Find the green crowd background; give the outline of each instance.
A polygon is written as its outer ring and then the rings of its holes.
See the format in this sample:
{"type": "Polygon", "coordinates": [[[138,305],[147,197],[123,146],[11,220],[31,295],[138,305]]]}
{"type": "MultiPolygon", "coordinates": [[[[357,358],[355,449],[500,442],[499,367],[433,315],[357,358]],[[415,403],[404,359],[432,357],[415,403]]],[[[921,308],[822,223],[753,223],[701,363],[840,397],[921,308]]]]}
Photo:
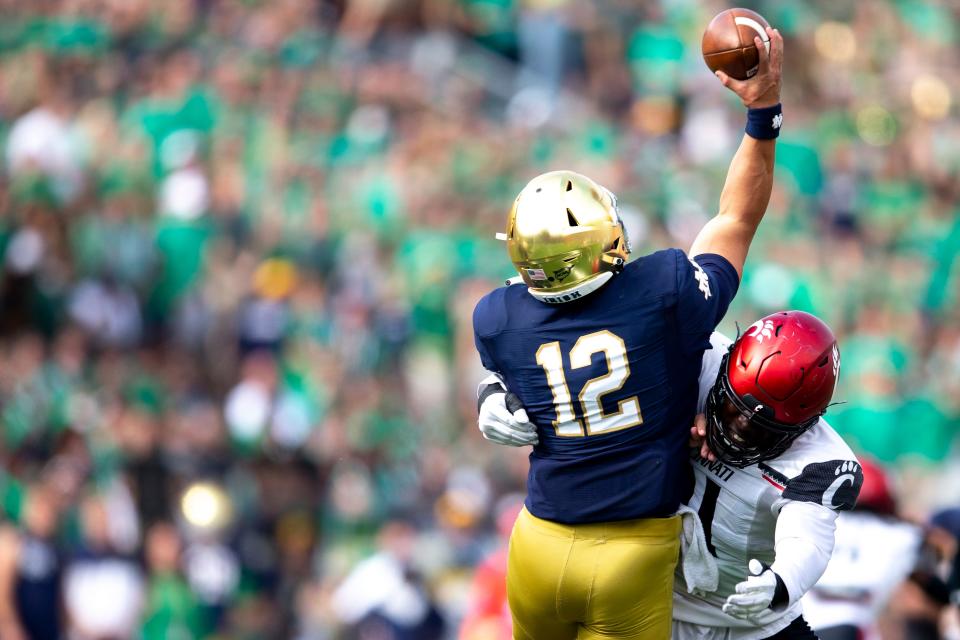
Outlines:
{"type": "MultiPolygon", "coordinates": [[[[476,430],[475,388],[483,374],[473,348],[470,315],[477,298],[512,274],[503,244],[495,240],[514,196],[534,174],[561,167],[584,172],[617,193],[635,253],[688,244],[716,208],[723,177],[744,125],[744,108],[707,71],[698,51],[702,29],[724,3],[686,0],[0,0],[0,461],[0,506],[14,546],[18,535],[50,539],[63,567],[61,628],[94,638],[455,637],[475,602],[469,586],[478,563],[502,542],[496,521],[522,496],[527,453],[487,444],[476,430]],[[421,615],[415,635],[374,605],[364,610],[347,583],[375,585],[357,569],[379,549],[401,549],[409,575],[402,581],[421,615]],[[83,563],[103,562],[122,616],[91,613],[84,586],[99,584],[83,563]],[[48,533],[30,531],[34,511],[52,516],[48,533]],[[371,619],[394,636],[363,635],[371,619]]],[[[921,520],[935,508],[960,505],[960,283],[960,121],[958,115],[960,4],[930,0],[819,1],[746,2],[785,34],[784,117],[773,196],[722,330],[733,334],[775,309],[803,309],[828,321],[839,338],[843,366],[829,421],[856,449],[889,465],[907,512],[921,520]]],[[[0,612],[16,608],[0,579],[0,612]]],[[[490,624],[471,638],[502,637],[490,624]]]]}

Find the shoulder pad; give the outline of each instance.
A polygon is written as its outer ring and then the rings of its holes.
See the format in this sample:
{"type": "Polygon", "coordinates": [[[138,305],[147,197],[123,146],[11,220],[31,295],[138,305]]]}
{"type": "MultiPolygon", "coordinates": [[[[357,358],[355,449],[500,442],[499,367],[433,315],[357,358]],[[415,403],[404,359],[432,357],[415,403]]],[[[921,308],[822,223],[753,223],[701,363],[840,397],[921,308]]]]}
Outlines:
{"type": "Polygon", "coordinates": [[[480,299],[474,308],[473,317],[474,330],[476,334],[483,336],[490,336],[502,330],[506,323],[506,307],[504,303],[507,287],[501,287],[490,292],[480,299]]]}

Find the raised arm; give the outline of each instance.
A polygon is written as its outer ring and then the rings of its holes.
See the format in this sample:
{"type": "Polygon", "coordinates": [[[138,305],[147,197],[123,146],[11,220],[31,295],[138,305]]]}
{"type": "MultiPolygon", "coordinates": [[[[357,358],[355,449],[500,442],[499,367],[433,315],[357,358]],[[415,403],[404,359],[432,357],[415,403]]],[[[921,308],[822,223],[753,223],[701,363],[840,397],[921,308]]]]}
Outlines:
{"type": "Polygon", "coordinates": [[[691,257],[707,253],[719,254],[728,260],[741,276],[749,247],[757,228],[765,213],[772,189],[775,152],[775,135],[782,119],[779,113],[783,44],[783,38],[776,29],[767,28],[770,41],[769,55],[759,36],[755,40],[760,59],[758,73],[750,80],[740,81],[731,78],[721,71],[715,72],[721,83],[738,95],[750,111],[748,115],[748,130],[731,162],[720,199],[719,213],[705,225],[694,241],[689,253],[691,257]],[[770,139],[758,139],[769,134],[770,139]]]}

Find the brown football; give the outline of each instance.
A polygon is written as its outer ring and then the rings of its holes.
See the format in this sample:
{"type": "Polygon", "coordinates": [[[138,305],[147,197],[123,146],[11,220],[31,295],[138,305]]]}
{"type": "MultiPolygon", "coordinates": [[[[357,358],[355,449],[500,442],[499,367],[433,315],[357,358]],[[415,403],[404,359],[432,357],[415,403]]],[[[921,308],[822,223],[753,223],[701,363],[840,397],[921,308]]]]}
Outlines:
{"type": "Polygon", "coordinates": [[[703,34],[701,46],[704,60],[711,71],[721,70],[731,77],[740,80],[745,80],[756,74],[759,62],[759,57],[754,41],[755,37],[760,36],[769,52],[769,37],[765,30],[770,24],[756,12],[741,8],[733,8],[721,12],[712,19],[703,34]]]}

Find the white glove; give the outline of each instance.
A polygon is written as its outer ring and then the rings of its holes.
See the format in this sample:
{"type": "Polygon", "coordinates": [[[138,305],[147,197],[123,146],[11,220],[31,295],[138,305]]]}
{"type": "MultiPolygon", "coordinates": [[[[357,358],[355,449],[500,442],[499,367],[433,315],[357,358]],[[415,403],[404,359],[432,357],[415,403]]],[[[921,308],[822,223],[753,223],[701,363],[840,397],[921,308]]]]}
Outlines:
{"type": "Polygon", "coordinates": [[[770,607],[777,592],[778,581],[777,576],[772,570],[757,559],[751,559],[748,565],[751,575],[744,581],[737,584],[735,588],[735,593],[729,596],[722,608],[723,612],[736,618],[748,620],[757,616],[770,607]]]}
{"type": "Polygon", "coordinates": [[[535,425],[531,423],[518,397],[507,390],[500,378],[495,374],[491,374],[481,382],[478,389],[479,411],[478,426],[484,438],[494,443],[512,446],[520,446],[538,444],[538,438],[535,425]]]}

